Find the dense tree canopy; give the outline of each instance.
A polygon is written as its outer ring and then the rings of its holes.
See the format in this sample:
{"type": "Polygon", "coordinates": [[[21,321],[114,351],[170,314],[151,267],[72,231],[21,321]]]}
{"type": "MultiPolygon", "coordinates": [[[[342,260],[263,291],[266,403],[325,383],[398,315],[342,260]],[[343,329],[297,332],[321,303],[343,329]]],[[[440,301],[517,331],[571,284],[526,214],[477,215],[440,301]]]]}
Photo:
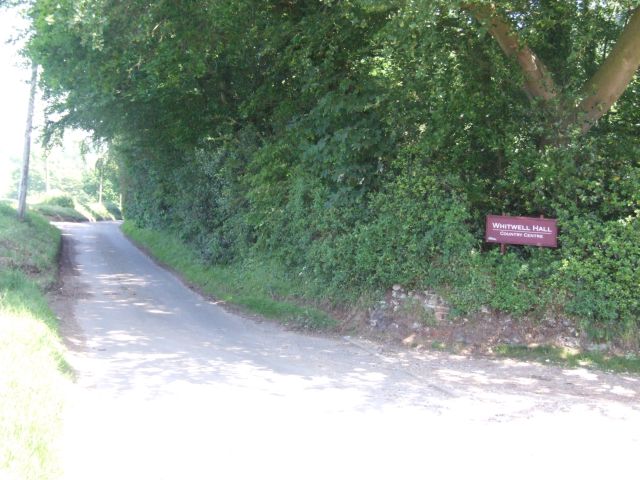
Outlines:
{"type": "Polygon", "coordinates": [[[640,285],[640,84],[636,70],[640,61],[640,10],[635,1],[531,0],[456,2],[440,0],[196,0],[192,1],[34,0],[30,10],[34,30],[28,52],[43,68],[42,81],[51,104],[51,129],[70,126],[88,129],[108,143],[121,165],[128,216],[141,224],[176,229],[211,262],[240,262],[252,258],[276,258],[307,283],[310,293],[334,295],[386,288],[396,282],[441,290],[462,312],[484,305],[522,314],[555,306],[580,319],[593,336],[636,335],[640,314],[637,290],[640,285]],[[502,212],[560,218],[561,249],[514,248],[503,257],[481,242],[484,215],[502,212]]]}

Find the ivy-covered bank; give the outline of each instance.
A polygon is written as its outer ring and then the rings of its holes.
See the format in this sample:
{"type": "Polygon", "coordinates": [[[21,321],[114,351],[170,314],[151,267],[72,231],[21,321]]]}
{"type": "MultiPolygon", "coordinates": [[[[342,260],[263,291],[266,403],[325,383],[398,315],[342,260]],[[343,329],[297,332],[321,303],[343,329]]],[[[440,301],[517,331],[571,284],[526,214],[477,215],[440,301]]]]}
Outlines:
{"type": "Polygon", "coordinates": [[[595,341],[612,340],[637,347],[640,322],[640,85],[636,72],[640,57],[640,12],[633,1],[526,1],[489,2],[334,0],[302,1],[206,0],[175,2],[36,0],[29,11],[34,25],[28,53],[44,67],[42,81],[58,115],[55,128],[76,126],[92,130],[119,160],[127,218],[142,227],[173,230],[208,264],[276,263],[298,282],[302,296],[321,301],[348,302],[388,289],[394,284],[437,291],[461,314],[488,307],[517,316],[535,316],[551,310],[571,316],[595,341]],[[482,241],[485,214],[500,213],[558,218],[560,248],[510,247],[506,256],[482,241]]]}

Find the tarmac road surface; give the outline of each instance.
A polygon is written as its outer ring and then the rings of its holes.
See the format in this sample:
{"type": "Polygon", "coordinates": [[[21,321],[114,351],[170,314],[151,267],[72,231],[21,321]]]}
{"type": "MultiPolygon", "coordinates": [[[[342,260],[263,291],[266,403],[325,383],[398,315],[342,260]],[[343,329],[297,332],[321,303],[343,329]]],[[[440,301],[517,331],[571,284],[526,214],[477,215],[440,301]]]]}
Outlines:
{"type": "Polygon", "coordinates": [[[411,352],[385,347],[360,339],[314,336],[288,331],[276,324],[241,317],[185,287],[178,278],[149,259],[122,235],[117,222],[58,224],[64,235],[63,284],[55,303],[77,378],[65,416],[64,479],[222,479],[519,478],[638,478],[640,447],[640,377],[579,369],[572,370],[506,360],[475,359],[438,352],[411,352]]]}

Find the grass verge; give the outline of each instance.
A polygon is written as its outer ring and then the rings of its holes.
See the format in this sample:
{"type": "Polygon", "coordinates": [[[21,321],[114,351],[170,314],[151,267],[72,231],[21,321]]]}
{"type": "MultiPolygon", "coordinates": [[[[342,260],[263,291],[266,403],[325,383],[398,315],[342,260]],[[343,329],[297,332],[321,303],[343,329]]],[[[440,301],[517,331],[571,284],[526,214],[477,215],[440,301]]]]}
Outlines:
{"type": "Polygon", "coordinates": [[[634,355],[624,356],[616,356],[595,352],[584,352],[571,349],[549,346],[539,346],[531,347],[527,346],[505,345],[501,345],[493,349],[494,353],[499,356],[529,361],[535,361],[548,364],[548,363],[573,368],[580,367],[595,368],[601,370],[618,373],[640,373],[640,357],[634,355]]]}
{"type": "Polygon", "coordinates": [[[73,207],[44,203],[35,204],[30,207],[35,211],[55,221],[79,222],[88,221],[117,220],[121,218],[118,212],[113,213],[108,210],[105,205],[98,203],[90,203],[84,204],[79,202],[73,207]]]}
{"type": "Polygon", "coordinates": [[[338,324],[334,319],[320,309],[296,304],[293,299],[287,301],[286,297],[297,290],[293,282],[284,275],[278,275],[277,270],[256,262],[245,262],[241,264],[222,265],[207,265],[193,252],[191,248],[171,233],[135,227],[132,222],[125,221],[122,227],[123,232],[135,242],[144,248],[159,261],[179,273],[185,280],[205,293],[225,302],[241,307],[251,312],[295,326],[316,330],[326,330],[334,327],[338,324]]]}
{"type": "Polygon", "coordinates": [[[57,205],[41,204],[32,205],[33,210],[40,214],[50,218],[55,221],[80,222],[89,221],[89,218],[74,208],[66,207],[57,205]]]}
{"type": "Polygon", "coordinates": [[[0,204],[0,478],[17,479],[51,479],[60,477],[58,441],[62,426],[62,411],[64,403],[64,393],[69,381],[69,369],[63,358],[64,350],[57,332],[57,319],[49,308],[43,294],[44,290],[52,285],[56,277],[59,232],[40,216],[29,213],[25,222],[17,222],[15,210],[6,204],[0,204]]]}

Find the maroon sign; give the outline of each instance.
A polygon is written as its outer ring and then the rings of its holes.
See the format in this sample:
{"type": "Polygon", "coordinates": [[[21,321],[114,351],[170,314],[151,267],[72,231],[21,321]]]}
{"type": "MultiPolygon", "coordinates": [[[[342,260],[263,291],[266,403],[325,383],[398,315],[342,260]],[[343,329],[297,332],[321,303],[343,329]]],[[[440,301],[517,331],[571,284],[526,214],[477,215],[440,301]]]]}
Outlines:
{"type": "Polygon", "coordinates": [[[488,215],[486,219],[485,241],[493,243],[527,245],[532,245],[546,247],[557,247],[557,220],[541,218],[488,215]]]}

